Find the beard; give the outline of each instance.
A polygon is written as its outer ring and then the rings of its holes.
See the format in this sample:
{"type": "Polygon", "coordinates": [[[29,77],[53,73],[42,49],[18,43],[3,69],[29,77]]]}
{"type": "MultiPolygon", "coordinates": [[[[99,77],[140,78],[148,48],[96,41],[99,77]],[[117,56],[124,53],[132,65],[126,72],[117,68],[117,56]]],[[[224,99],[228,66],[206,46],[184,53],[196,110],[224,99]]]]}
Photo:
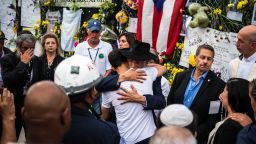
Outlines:
{"type": "Polygon", "coordinates": [[[88,39],[90,43],[95,45],[98,44],[100,40],[98,39],[100,38],[90,38],[88,39]]]}

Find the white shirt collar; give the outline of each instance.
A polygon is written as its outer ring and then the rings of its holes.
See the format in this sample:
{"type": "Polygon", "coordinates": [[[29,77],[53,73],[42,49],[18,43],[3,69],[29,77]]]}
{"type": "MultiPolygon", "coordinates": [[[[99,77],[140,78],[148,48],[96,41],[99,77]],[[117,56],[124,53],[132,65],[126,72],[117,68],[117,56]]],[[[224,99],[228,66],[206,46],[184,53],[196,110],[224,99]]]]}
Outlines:
{"type": "Polygon", "coordinates": [[[256,51],[254,54],[247,58],[243,57],[243,60],[247,62],[254,62],[252,63],[256,62],[256,51]]]}
{"type": "MultiPolygon", "coordinates": [[[[102,48],[102,41],[100,40],[99,44],[94,48],[93,49],[98,49],[102,48]]],[[[85,41],[86,47],[92,49],[92,47],[88,44],[88,41],[85,41]]]]}

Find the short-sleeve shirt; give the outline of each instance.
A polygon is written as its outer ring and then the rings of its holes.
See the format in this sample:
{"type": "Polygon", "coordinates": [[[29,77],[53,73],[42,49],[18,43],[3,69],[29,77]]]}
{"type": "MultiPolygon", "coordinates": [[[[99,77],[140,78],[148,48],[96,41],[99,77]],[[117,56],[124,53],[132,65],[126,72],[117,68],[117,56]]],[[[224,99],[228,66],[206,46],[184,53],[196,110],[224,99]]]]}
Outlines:
{"type": "Polygon", "coordinates": [[[105,71],[111,69],[111,66],[108,59],[108,55],[112,50],[113,49],[111,45],[108,43],[100,40],[100,41],[97,47],[93,48],[89,45],[87,41],[85,41],[77,45],[77,47],[75,49],[75,54],[77,54],[85,56],[91,59],[95,64],[100,73],[100,74],[104,75],[105,71]]]}
{"type": "MultiPolygon", "coordinates": [[[[111,108],[109,107],[114,106],[116,115],[118,129],[120,134],[122,138],[126,143],[127,144],[133,144],[143,140],[150,137],[154,134],[156,128],[151,110],[144,110],[143,106],[141,104],[137,103],[128,103],[122,104],[121,105],[122,101],[117,99],[122,96],[117,94],[118,90],[116,91],[112,91],[106,92],[102,94],[102,106],[106,108],[111,108]]],[[[126,89],[131,90],[131,84],[135,87],[140,95],[148,94],[153,95],[152,85],[157,76],[157,72],[156,68],[150,67],[146,68],[141,68],[147,73],[146,80],[141,83],[134,81],[125,81],[121,83],[120,87],[122,87],[126,89]]]]}

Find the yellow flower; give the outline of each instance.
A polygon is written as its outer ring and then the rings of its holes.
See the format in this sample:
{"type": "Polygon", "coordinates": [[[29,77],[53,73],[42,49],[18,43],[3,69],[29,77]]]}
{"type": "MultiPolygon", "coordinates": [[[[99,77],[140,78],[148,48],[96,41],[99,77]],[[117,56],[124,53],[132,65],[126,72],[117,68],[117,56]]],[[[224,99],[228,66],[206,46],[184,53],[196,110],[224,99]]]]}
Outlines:
{"type": "Polygon", "coordinates": [[[127,17],[126,13],[122,10],[118,12],[115,17],[116,17],[116,20],[121,24],[125,24],[128,20],[128,15],[127,17]]]}
{"type": "Polygon", "coordinates": [[[132,0],[128,0],[127,4],[130,6],[132,6],[133,3],[132,0]]]}
{"type": "Polygon", "coordinates": [[[229,4],[228,5],[229,9],[230,8],[234,7],[234,5],[235,4],[231,3],[229,4]]]}
{"type": "Polygon", "coordinates": [[[195,59],[194,58],[194,54],[190,54],[189,56],[189,60],[188,63],[193,67],[197,66],[196,65],[195,59]]]}
{"type": "Polygon", "coordinates": [[[23,27],[23,30],[30,31],[30,28],[25,27],[24,29],[23,27]]]}
{"type": "Polygon", "coordinates": [[[57,33],[58,29],[57,25],[56,27],[55,25],[53,31],[55,33],[57,33]]]}
{"type": "Polygon", "coordinates": [[[237,9],[240,10],[244,8],[248,3],[248,0],[244,0],[240,1],[237,5],[237,9]]]}
{"type": "Polygon", "coordinates": [[[243,4],[246,5],[248,4],[248,0],[243,0],[243,4]]]}
{"type": "Polygon", "coordinates": [[[222,11],[220,8],[216,8],[215,10],[214,8],[214,14],[217,15],[221,15],[222,11]]]}
{"type": "Polygon", "coordinates": [[[49,22],[48,20],[43,20],[45,21],[42,21],[41,25],[45,28],[45,26],[46,28],[49,22]]]}
{"type": "Polygon", "coordinates": [[[177,49],[180,45],[180,43],[177,42],[176,45],[177,49]]]}
{"type": "Polygon", "coordinates": [[[46,6],[50,5],[50,1],[46,1],[44,4],[44,6],[46,6]]]}
{"type": "Polygon", "coordinates": [[[178,49],[183,50],[184,46],[184,43],[180,43],[179,47],[178,48],[178,49]]]}
{"type": "Polygon", "coordinates": [[[237,9],[239,10],[242,9],[243,5],[240,1],[237,5],[237,9]]]}
{"type": "Polygon", "coordinates": [[[181,68],[179,68],[178,72],[181,72],[185,70],[181,68]]]}
{"type": "Polygon", "coordinates": [[[222,24],[220,27],[219,25],[219,30],[222,30],[223,28],[222,24]]]}
{"type": "Polygon", "coordinates": [[[83,26],[85,29],[88,25],[88,22],[86,21],[84,21],[83,26]]]}
{"type": "Polygon", "coordinates": [[[173,81],[173,78],[170,78],[168,81],[170,86],[171,84],[172,86],[173,81]]]}
{"type": "Polygon", "coordinates": [[[99,19],[99,15],[101,14],[97,13],[94,13],[96,14],[93,14],[91,18],[94,19],[98,20],[99,19]]]}
{"type": "Polygon", "coordinates": [[[52,0],[48,0],[43,3],[44,6],[48,6],[52,4],[53,1],[52,0]]]}
{"type": "Polygon", "coordinates": [[[36,30],[38,30],[39,29],[39,25],[37,24],[35,24],[33,28],[36,30]]]}

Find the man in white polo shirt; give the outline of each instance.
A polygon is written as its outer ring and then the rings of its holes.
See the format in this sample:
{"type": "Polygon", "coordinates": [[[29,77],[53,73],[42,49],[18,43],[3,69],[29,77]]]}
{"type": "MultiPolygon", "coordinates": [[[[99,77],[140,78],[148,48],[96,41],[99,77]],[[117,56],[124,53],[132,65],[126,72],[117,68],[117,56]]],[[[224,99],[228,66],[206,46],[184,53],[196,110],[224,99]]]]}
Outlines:
{"type": "MultiPolygon", "coordinates": [[[[104,76],[107,76],[110,71],[111,67],[111,66],[108,59],[108,55],[112,50],[113,49],[111,45],[108,43],[101,40],[100,41],[101,28],[101,24],[99,21],[92,19],[91,18],[88,22],[87,31],[88,36],[86,41],[83,42],[77,45],[77,46],[75,49],[75,54],[77,54],[85,56],[91,59],[99,71],[100,74],[104,76]]],[[[100,98],[93,103],[93,107],[98,114],[100,115],[100,98]]]]}
{"type": "Polygon", "coordinates": [[[99,21],[92,19],[91,18],[88,22],[87,30],[88,36],[87,40],[77,45],[77,46],[75,49],[75,54],[83,55],[84,56],[89,57],[95,64],[101,75],[103,75],[103,76],[108,74],[110,69],[111,69],[111,66],[108,60],[108,56],[109,52],[111,52],[113,48],[112,47],[110,44],[101,40],[100,41],[101,28],[101,24],[99,21]]]}
{"type": "Polygon", "coordinates": [[[238,32],[236,45],[238,50],[241,54],[239,57],[233,60],[229,63],[229,74],[230,78],[233,77],[241,78],[246,79],[250,81],[256,78],[256,26],[254,25],[249,25],[244,27],[238,32]]]}

